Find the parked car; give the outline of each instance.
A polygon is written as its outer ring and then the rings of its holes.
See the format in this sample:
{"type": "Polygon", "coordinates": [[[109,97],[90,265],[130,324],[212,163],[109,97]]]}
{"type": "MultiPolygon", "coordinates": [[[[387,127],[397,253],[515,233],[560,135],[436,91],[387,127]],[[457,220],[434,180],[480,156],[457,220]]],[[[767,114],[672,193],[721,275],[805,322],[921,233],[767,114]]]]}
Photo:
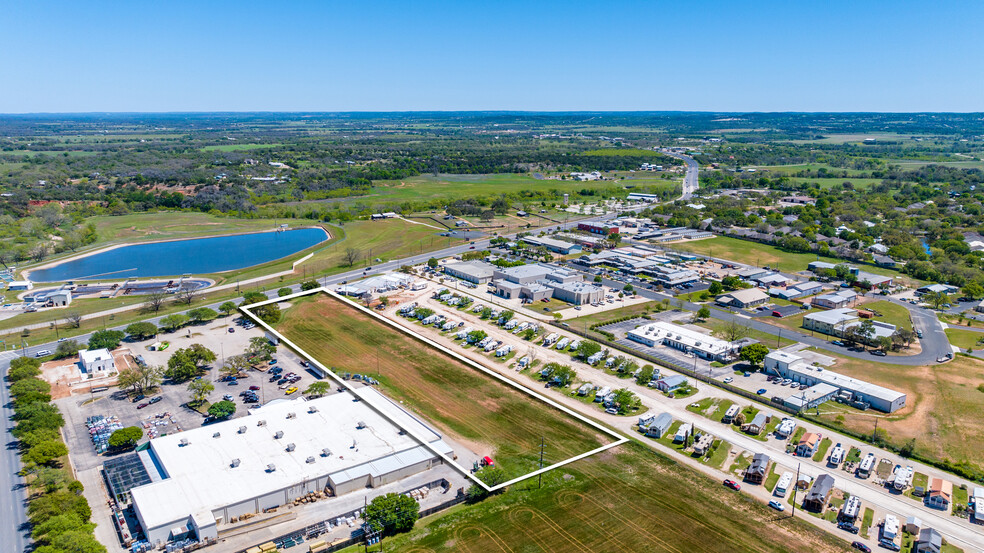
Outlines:
{"type": "Polygon", "coordinates": [[[239,384],[238,380],[234,379],[230,381],[229,381],[227,385],[230,386],[236,386],[239,384]]]}
{"type": "Polygon", "coordinates": [[[274,358],[269,361],[268,365],[276,365],[277,363],[277,359],[274,358]]]}
{"type": "Polygon", "coordinates": [[[228,330],[229,333],[234,333],[235,331],[236,330],[232,327],[229,327],[228,330]]]}
{"type": "Polygon", "coordinates": [[[726,384],[732,383],[734,379],[731,377],[727,377],[722,381],[726,384]]]}
{"type": "Polygon", "coordinates": [[[759,395],[764,395],[767,391],[767,390],[763,388],[756,391],[758,392],[755,392],[759,395]]]}
{"type": "Polygon", "coordinates": [[[260,390],[260,387],[256,385],[251,385],[249,388],[250,391],[256,391],[260,390]]]}
{"type": "Polygon", "coordinates": [[[149,402],[145,402],[138,405],[137,404],[137,409],[142,409],[146,407],[151,404],[149,402]]]}
{"type": "Polygon", "coordinates": [[[781,512],[784,511],[784,505],[778,501],[774,500],[770,501],[769,500],[768,506],[776,510],[781,512]]]}
{"type": "Polygon", "coordinates": [[[863,552],[864,553],[871,553],[871,549],[863,543],[858,541],[855,541],[851,544],[853,548],[863,552]]]}
{"type": "Polygon", "coordinates": [[[233,395],[227,394],[223,396],[223,400],[228,401],[233,401],[234,399],[233,395]]]}
{"type": "Polygon", "coordinates": [[[723,481],[723,485],[730,488],[731,489],[736,491],[740,491],[741,487],[737,482],[731,479],[726,479],[723,481]]]}
{"type": "Polygon", "coordinates": [[[845,343],[839,340],[834,340],[836,341],[832,341],[831,344],[837,346],[845,346],[845,343]]]}
{"type": "Polygon", "coordinates": [[[161,396],[157,396],[150,398],[150,399],[148,403],[150,404],[154,404],[158,402],[162,401],[163,397],[161,396]]]}
{"type": "Polygon", "coordinates": [[[298,388],[293,386],[288,388],[285,391],[286,395],[290,395],[296,393],[298,390],[298,388]]]}
{"type": "Polygon", "coordinates": [[[132,400],[134,403],[138,402],[142,400],[146,397],[145,395],[141,393],[134,397],[134,399],[132,400]]]}
{"type": "Polygon", "coordinates": [[[845,530],[853,534],[858,534],[859,528],[850,522],[846,521],[842,521],[837,525],[839,529],[845,530]]]}

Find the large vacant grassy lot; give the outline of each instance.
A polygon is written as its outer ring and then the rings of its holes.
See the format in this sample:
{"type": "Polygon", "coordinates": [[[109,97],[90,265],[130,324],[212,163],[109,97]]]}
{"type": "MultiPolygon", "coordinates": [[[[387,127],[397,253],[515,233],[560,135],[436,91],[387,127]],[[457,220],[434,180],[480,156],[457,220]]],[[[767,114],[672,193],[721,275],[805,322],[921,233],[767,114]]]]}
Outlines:
{"type": "Polygon", "coordinates": [[[979,453],[984,447],[984,433],[978,425],[984,393],[977,387],[984,383],[984,361],[959,354],[952,362],[918,367],[900,366],[874,362],[866,359],[840,358],[833,370],[907,393],[907,406],[891,415],[873,411],[862,412],[830,401],[820,407],[821,417],[846,429],[871,435],[877,416],[879,432],[886,432],[888,440],[898,447],[914,438],[917,453],[930,457],[970,463],[984,470],[979,453]]]}
{"type": "MultiPolygon", "coordinates": [[[[724,489],[721,484],[632,442],[615,450],[577,462],[545,476],[542,489],[537,489],[535,481],[526,482],[474,505],[465,505],[420,521],[412,532],[383,540],[383,550],[408,552],[507,553],[566,552],[579,553],[624,552],[700,553],[817,552],[848,551],[848,545],[796,518],[775,515],[764,506],[724,489]]],[[[344,550],[350,553],[363,550],[355,547],[344,550]]]]}
{"type": "Polygon", "coordinates": [[[500,194],[516,193],[534,188],[539,190],[552,189],[563,191],[603,188],[613,186],[611,181],[590,181],[584,182],[569,180],[537,179],[527,174],[491,174],[461,175],[441,174],[437,176],[431,175],[422,175],[395,181],[375,181],[370,194],[376,199],[387,201],[420,200],[444,198],[453,199],[464,197],[492,196],[500,194]]]}
{"type": "Polygon", "coordinates": [[[185,212],[163,211],[165,212],[142,213],[117,216],[97,216],[88,220],[95,225],[100,242],[131,242],[191,238],[210,235],[231,234],[272,230],[279,224],[290,220],[254,219],[242,219],[219,217],[199,212],[185,212]]]}
{"type": "MultiPolygon", "coordinates": [[[[277,328],[283,335],[323,363],[339,372],[366,373],[378,377],[384,392],[438,427],[439,431],[461,442],[483,455],[492,455],[511,478],[530,472],[537,467],[540,439],[546,437],[548,465],[596,448],[613,440],[571,417],[440,352],[326,294],[315,294],[291,302],[277,328]]],[[[475,459],[461,459],[466,465],[475,459]]]]}
{"type": "MultiPolygon", "coordinates": [[[[784,272],[792,272],[805,271],[809,263],[818,260],[818,255],[811,253],[797,253],[784,251],[771,245],[725,236],[716,236],[708,239],[665,245],[670,249],[733,261],[758,267],[769,266],[784,272]]],[[[896,280],[907,279],[911,283],[919,282],[896,271],[875,266],[854,264],[864,271],[875,274],[895,277],[896,280]]],[[[820,256],[819,260],[834,263],[849,263],[844,260],[820,256]]]]}

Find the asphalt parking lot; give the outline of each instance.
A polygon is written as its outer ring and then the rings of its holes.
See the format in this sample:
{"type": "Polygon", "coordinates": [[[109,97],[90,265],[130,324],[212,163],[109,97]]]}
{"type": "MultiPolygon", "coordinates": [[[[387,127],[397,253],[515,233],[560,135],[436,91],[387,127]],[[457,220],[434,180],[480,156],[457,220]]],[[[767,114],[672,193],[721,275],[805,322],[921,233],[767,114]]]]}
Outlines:
{"type": "MultiPolygon", "coordinates": [[[[60,399],[56,402],[66,418],[65,435],[73,463],[79,472],[101,465],[105,457],[97,453],[90,439],[86,421],[91,416],[117,417],[122,426],[138,426],[145,432],[141,443],[153,436],[164,435],[202,426],[206,417],[186,406],[190,396],[186,383],[165,383],[158,390],[136,403],[114,387],[106,391],[60,399]],[[159,396],[159,401],[142,408],[137,406],[159,396]]],[[[238,408],[232,418],[244,416],[248,413],[250,405],[244,403],[240,393],[254,386],[258,387],[259,402],[251,405],[261,405],[279,398],[298,397],[317,377],[299,364],[301,359],[281,345],[273,356],[278,362],[274,365],[265,365],[259,370],[250,370],[234,384],[222,381],[218,370],[222,359],[217,359],[213,368],[206,370],[202,378],[212,380],[215,387],[207,399],[212,403],[222,400],[225,395],[231,395],[238,408]],[[292,385],[298,388],[297,394],[288,396],[285,392],[286,386],[271,381],[267,370],[275,366],[281,367],[284,374],[293,372],[302,378],[292,385]]],[[[212,343],[225,337],[217,334],[229,334],[226,328],[212,330],[205,335],[193,335],[189,343],[212,343]]],[[[225,352],[225,356],[242,353],[242,348],[225,352]]],[[[174,351],[170,348],[160,354],[174,351]]]]}

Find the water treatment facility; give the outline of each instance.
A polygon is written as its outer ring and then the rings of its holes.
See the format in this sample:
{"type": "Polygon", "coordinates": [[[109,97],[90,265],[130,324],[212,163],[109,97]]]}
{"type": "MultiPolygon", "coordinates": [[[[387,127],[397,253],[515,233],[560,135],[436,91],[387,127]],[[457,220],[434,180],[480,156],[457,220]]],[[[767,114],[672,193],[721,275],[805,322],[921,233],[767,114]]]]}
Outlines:
{"type": "MultiPolygon", "coordinates": [[[[433,449],[452,457],[452,448],[431,428],[371,388],[363,388],[361,400],[348,391],[314,399],[279,400],[252,411],[248,416],[160,437],[150,441],[148,447],[126,458],[133,488],[110,490],[117,497],[129,494],[137,518],[149,544],[161,544],[193,536],[199,540],[216,539],[223,526],[284,505],[312,493],[336,496],[391,483],[441,464],[441,458],[411,435],[424,438],[433,449]]],[[[120,482],[106,467],[108,483],[120,482]]]]}

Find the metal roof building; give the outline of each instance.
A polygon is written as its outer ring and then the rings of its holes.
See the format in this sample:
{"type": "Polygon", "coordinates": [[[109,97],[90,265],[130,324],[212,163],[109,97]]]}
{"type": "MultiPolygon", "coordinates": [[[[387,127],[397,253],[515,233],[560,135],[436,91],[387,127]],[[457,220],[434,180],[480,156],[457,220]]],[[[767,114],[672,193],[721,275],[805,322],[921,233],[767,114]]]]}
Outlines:
{"type": "Polygon", "coordinates": [[[493,265],[480,261],[468,261],[457,263],[449,264],[444,267],[444,272],[454,277],[476,284],[486,284],[492,279],[495,269],[493,265]]]}
{"type": "Polygon", "coordinates": [[[420,436],[441,452],[451,455],[451,448],[431,429],[370,387],[359,391],[367,399],[357,402],[348,391],[308,401],[300,399],[269,404],[243,417],[151,440],[145,465],[151,482],[130,489],[135,512],[150,543],[165,542],[192,534],[200,538],[217,536],[217,530],[233,518],[284,505],[301,496],[329,488],[336,495],[393,482],[441,463],[441,459],[411,436],[420,436]],[[399,422],[397,427],[388,418],[399,422]]]}
{"type": "MultiPolygon", "coordinates": [[[[821,389],[817,385],[822,383],[837,389],[850,392],[856,400],[869,403],[873,408],[886,412],[893,412],[906,405],[906,394],[838,373],[825,368],[811,365],[798,355],[779,350],[766,355],[763,365],[766,374],[775,374],[799,383],[804,383],[817,389],[807,395],[806,406],[822,397],[827,389],[821,389]]],[[[794,394],[785,400],[788,405],[793,406],[802,394],[794,394]]],[[[805,391],[809,392],[812,388],[805,391]]]]}

